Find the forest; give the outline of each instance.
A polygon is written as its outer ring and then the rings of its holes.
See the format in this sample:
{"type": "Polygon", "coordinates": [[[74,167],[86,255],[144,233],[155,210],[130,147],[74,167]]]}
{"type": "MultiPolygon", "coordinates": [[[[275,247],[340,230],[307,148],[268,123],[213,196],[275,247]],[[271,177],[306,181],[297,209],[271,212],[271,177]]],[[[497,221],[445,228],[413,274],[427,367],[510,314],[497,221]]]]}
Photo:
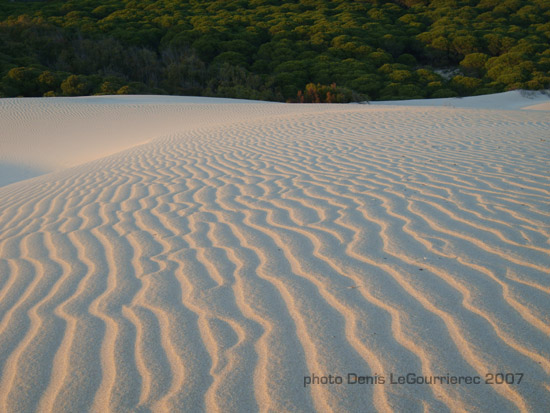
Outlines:
{"type": "Polygon", "coordinates": [[[0,0],[0,97],[69,96],[112,94],[161,94],[206,96],[294,102],[338,102],[467,96],[517,89],[541,90],[550,87],[550,1],[546,0],[256,0],[50,0],[42,1],[0,0]]]}

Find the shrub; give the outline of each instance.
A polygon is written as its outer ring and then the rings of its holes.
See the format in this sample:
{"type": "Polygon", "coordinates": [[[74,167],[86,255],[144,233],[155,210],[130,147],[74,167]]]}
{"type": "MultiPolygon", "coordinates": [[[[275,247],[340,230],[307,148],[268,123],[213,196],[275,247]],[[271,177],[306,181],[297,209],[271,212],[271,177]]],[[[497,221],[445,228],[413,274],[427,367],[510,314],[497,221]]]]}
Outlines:
{"type": "Polygon", "coordinates": [[[295,102],[300,103],[345,103],[355,101],[367,101],[366,97],[354,92],[349,89],[341,87],[337,87],[335,83],[331,84],[330,86],[318,84],[310,83],[305,86],[305,91],[299,90],[295,102]]]}
{"type": "Polygon", "coordinates": [[[75,75],[69,75],[61,84],[61,88],[63,95],[68,96],[82,96],[88,93],[90,88],[87,81],[81,76],[75,75]]]}
{"type": "Polygon", "coordinates": [[[455,91],[448,89],[439,89],[432,93],[431,98],[440,98],[457,97],[458,95],[455,91]]]}
{"type": "Polygon", "coordinates": [[[451,80],[451,85],[455,91],[457,91],[459,95],[465,96],[474,92],[474,90],[480,87],[483,81],[480,79],[458,75],[451,80]]]}

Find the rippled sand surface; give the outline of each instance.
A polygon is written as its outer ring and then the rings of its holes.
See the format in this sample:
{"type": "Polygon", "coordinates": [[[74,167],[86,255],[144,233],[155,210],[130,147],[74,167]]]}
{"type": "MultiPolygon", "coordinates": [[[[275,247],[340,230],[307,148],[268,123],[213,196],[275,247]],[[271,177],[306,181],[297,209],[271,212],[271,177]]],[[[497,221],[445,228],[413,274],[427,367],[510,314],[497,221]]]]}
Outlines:
{"type": "Polygon", "coordinates": [[[77,99],[12,99],[0,101],[0,169],[6,180],[0,188],[0,412],[165,412],[181,411],[196,412],[372,412],[546,412],[550,401],[550,117],[547,111],[408,106],[271,104],[195,99],[107,98],[77,99]],[[368,384],[349,383],[355,376],[370,376],[368,384]],[[406,376],[417,384],[396,382],[406,376]],[[457,376],[462,383],[445,382],[457,376]]]}

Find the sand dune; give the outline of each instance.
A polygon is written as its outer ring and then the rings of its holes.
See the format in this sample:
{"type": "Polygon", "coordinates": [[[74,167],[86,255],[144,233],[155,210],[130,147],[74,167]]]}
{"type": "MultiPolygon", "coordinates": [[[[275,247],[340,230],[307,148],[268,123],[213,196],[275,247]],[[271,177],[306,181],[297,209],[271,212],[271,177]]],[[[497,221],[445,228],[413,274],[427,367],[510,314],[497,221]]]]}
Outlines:
{"type": "Polygon", "coordinates": [[[546,412],[550,403],[550,119],[545,111],[356,105],[298,105],[144,98],[2,100],[2,160],[20,165],[36,165],[48,173],[0,187],[0,412],[170,412],[174,411],[243,412],[393,412],[546,412]],[[430,385],[393,383],[409,373],[440,381],[430,385]],[[307,379],[341,376],[343,383],[305,385],[307,379]],[[445,383],[452,376],[480,378],[480,383],[445,383]],[[353,374],[378,380],[367,384],[349,384],[353,374]]]}

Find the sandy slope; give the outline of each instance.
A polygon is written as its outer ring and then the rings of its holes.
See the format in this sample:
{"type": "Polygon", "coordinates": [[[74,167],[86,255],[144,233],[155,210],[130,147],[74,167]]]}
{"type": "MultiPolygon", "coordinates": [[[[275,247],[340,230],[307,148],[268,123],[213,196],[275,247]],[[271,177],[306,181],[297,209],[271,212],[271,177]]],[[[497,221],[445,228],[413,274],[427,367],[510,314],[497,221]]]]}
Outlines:
{"type": "Polygon", "coordinates": [[[537,91],[514,90],[512,91],[489,95],[483,95],[455,98],[442,98],[415,100],[372,102],[372,104],[377,105],[406,106],[429,106],[459,108],[516,110],[521,109],[546,110],[550,110],[550,91],[541,92],[537,91]]]}
{"type": "Polygon", "coordinates": [[[102,100],[12,100],[1,102],[3,157],[16,165],[37,165],[52,173],[0,187],[0,411],[104,412],[189,411],[349,412],[546,411],[550,401],[550,116],[542,111],[351,105],[220,104],[213,101],[102,100]],[[392,384],[390,380],[411,372],[419,376],[481,376],[500,372],[516,384],[392,384]],[[344,383],[304,386],[304,376],[341,376],[344,383]],[[377,384],[347,384],[348,374],[385,378],[377,384]]]}

